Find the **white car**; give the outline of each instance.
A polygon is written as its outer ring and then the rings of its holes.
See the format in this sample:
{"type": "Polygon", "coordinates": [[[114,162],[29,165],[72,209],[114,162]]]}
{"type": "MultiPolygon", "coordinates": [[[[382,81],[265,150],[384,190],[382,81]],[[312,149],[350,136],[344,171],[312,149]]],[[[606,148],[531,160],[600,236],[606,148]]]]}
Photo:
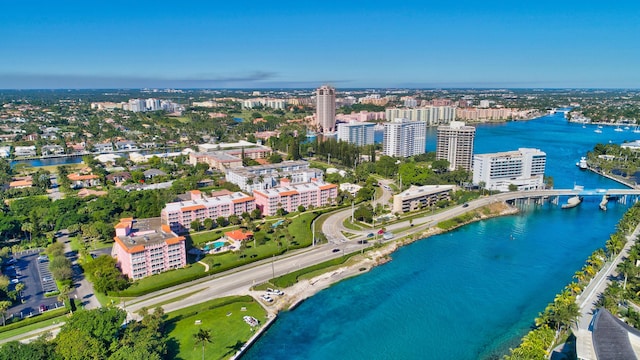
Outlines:
{"type": "Polygon", "coordinates": [[[16,284],[18,284],[20,282],[19,279],[15,278],[11,280],[11,283],[16,284]]]}
{"type": "Polygon", "coordinates": [[[284,295],[284,292],[278,289],[275,289],[267,288],[266,291],[268,295],[273,295],[271,294],[282,296],[280,295],[284,295]]]}
{"type": "Polygon", "coordinates": [[[273,302],[273,299],[267,295],[261,295],[260,297],[265,301],[270,303],[273,302]]]}

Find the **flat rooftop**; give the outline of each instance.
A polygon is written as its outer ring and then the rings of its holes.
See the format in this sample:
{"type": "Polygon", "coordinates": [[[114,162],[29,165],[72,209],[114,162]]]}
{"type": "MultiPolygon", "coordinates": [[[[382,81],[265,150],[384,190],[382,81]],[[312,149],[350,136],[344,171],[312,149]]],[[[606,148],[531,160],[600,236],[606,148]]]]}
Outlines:
{"type": "Polygon", "coordinates": [[[155,218],[135,219],[133,222],[132,228],[128,236],[118,236],[122,243],[129,248],[140,245],[153,245],[162,243],[169,239],[178,237],[172,232],[166,232],[162,231],[161,218],[155,218]]]}

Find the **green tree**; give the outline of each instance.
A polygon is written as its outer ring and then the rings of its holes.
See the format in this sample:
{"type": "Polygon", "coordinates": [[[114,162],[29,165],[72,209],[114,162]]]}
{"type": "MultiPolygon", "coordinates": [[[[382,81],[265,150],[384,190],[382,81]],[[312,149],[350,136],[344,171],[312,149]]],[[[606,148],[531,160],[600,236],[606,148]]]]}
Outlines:
{"type": "Polygon", "coordinates": [[[205,345],[212,342],[213,340],[210,331],[202,328],[200,328],[198,332],[193,335],[195,345],[201,345],[202,347],[202,359],[204,360],[205,358],[205,345]]]}
{"type": "Polygon", "coordinates": [[[0,301],[0,313],[2,317],[3,325],[4,327],[5,325],[5,314],[6,312],[12,304],[10,301],[0,301]]]}

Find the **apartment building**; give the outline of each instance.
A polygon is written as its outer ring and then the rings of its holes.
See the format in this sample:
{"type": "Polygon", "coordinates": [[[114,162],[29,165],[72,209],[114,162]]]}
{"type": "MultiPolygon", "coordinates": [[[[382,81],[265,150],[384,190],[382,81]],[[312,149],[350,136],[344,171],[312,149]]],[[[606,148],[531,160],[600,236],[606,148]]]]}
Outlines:
{"type": "Polygon", "coordinates": [[[140,219],[124,218],[115,227],[116,234],[112,251],[112,255],[116,260],[122,272],[130,278],[136,280],[165,271],[186,266],[186,246],[185,237],[176,235],[167,225],[162,225],[159,218],[140,219]]]}
{"type": "Polygon", "coordinates": [[[436,159],[444,159],[449,161],[449,170],[454,170],[461,168],[468,171],[472,170],[473,151],[475,134],[475,127],[467,126],[463,122],[453,121],[450,124],[437,127],[436,159]]]}
{"type": "Polygon", "coordinates": [[[451,191],[456,187],[453,185],[428,185],[426,186],[413,186],[399,194],[393,196],[393,213],[404,213],[417,210],[424,207],[434,206],[438,202],[444,200],[450,200],[451,191]]]}
{"type": "Polygon", "coordinates": [[[168,225],[172,231],[179,233],[187,232],[191,224],[195,220],[202,221],[207,218],[216,219],[221,216],[227,218],[231,215],[240,215],[245,212],[252,212],[256,207],[254,197],[238,192],[233,193],[228,191],[223,191],[212,193],[208,196],[204,195],[200,190],[191,190],[188,195],[188,200],[169,203],[167,203],[161,212],[161,218],[162,224],[168,225]]]}
{"type": "Polygon", "coordinates": [[[401,118],[398,118],[384,124],[383,147],[383,154],[388,156],[397,157],[407,157],[421,154],[426,152],[426,130],[427,124],[423,121],[413,121],[401,118]]]}
{"type": "Polygon", "coordinates": [[[265,216],[271,216],[276,214],[277,210],[281,208],[288,212],[297,211],[300,204],[306,208],[310,206],[319,207],[328,205],[336,199],[338,192],[338,186],[334,184],[326,183],[319,181],[301,184],[290,184],[285,178],[281,182],[281,186],[269,189],[253,191],[256,207],[260,209],[265,216]]]}
{"type": "Polygon", "coordinates": [[[484,188],[491,190],[508,191],[511,185],[516,185],[518,190],[531,190],[542,189],[545,187],[544,180],[544,175],[546,163],[546,154],[539,149],[525,148],[521,148],[516,151],[512,151],[486,154],[478,154],[474,156],[473,165],[473,183],[476,184],[484,183],[484,188]]]}

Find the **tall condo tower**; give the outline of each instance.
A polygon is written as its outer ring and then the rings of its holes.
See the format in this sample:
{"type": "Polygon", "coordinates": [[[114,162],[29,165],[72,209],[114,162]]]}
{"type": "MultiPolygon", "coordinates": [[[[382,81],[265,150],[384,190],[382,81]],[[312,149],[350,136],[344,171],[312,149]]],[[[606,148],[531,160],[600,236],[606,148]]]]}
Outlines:
{"type": "Polygon", "coordinates": [[[324,133],[331,132],[335,129],[336,106],[336,94],[334,88],[326,85],[324,85],[316,90],[316,119],[319,130],[324,133]]]}
{"type": "Polygon", "coordinates": [[[395,157],[407,157],[425,153],[426,151],[426,122],[422,121],[412,121],[402,118],[398,118],[384,124],[383,151],[384,155],[395,157]]]}
{"type": "Polygon", "coordinates": [[[454,170],[461,168],[468,171],[472,170],[473,151],[475,134],[475,127],[470,126],[466,126],[464,122],[454,121],[447,125],[437,127],[437,138],[436,159],[444,159],[449,161],[449,170],[454,170]]]}

